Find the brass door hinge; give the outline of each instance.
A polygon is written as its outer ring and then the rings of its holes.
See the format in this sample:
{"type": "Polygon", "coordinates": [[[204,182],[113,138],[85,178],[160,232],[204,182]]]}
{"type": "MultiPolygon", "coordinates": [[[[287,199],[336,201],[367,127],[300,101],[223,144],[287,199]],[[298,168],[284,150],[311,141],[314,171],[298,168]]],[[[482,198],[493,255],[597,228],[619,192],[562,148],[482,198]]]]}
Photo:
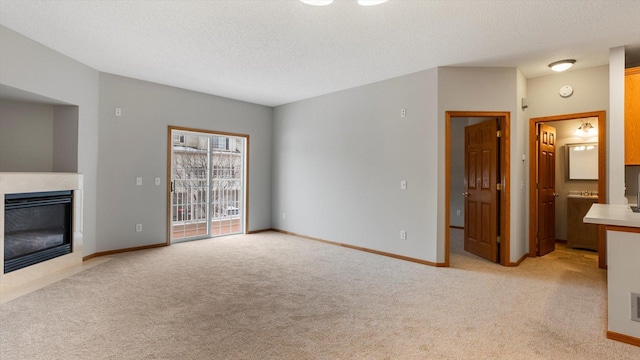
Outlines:
{"type": "Polygon", "coordinates": [[[501,130],[498,130],[497,133],[497,138],[501,138],[502,133],[501,130]]]}
{"type": "Polygon", "coordinates": [[[496,189],[499,191],[503,190],[502,189],[502,185],[503,184],[499,183],[496,185],[496,189]]]}
{"type": "Polygon", "coordinates": [[[499,236],[497,236],[497,243],[500,244],[501,242],[501,237],[499,236]]]}

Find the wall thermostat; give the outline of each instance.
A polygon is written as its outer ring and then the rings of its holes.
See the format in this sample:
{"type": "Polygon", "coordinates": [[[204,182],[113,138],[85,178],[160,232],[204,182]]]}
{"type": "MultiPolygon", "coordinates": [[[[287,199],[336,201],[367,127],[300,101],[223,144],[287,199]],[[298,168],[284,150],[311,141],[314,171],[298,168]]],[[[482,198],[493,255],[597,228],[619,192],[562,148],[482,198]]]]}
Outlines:
{"type": "Polygon", "coordinates": [[[568,97],[572,95],[574,90],[573,89],[571,86],[567,85],[560,87],[559,93],[561,97],[568,97]]]}

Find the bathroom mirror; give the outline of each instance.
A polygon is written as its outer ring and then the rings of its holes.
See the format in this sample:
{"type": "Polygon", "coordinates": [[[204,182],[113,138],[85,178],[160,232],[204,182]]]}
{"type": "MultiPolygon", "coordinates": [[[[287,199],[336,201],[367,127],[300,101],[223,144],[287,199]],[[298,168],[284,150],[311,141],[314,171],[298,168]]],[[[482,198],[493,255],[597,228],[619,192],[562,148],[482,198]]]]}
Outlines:
{"type": "Polygon", "coordinates": [[[578,143],[576,144],[569,144],[565,145],[566,150],[567,172],[568,180],[598,180],[598,143],[578,143]]]}

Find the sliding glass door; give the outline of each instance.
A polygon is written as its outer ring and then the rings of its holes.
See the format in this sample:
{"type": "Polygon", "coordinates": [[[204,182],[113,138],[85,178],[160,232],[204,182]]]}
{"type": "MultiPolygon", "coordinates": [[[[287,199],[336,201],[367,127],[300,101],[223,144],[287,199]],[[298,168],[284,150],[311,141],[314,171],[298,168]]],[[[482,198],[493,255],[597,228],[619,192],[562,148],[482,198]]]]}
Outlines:
{"type": "Polygon", "coordinates": [[[246,137],[226,134],[194,131],[175,128],[170,128],[171,148],[171,169],[170,208],[171,224],[170,229],[171,243],[232,234],[244,233],[245,215],[245,191],[246,137]]]}

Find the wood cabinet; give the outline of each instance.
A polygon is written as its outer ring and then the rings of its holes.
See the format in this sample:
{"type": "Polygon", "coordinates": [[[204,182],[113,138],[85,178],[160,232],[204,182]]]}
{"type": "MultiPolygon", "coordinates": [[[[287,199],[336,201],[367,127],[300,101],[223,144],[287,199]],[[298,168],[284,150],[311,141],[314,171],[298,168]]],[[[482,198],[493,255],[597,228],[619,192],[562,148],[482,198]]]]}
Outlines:
{"type": "Polygon", "coordinates": [[[598,198],[580,197],[569,197],[567,204],[567,247],[572,248],[586,249],[598,251],[598,226],[593,224],[584,224],[582,220],[593,204],[598,202],[598,198]]]}
{"type": "Polygon", "coordinates": [[[640,165],[640,66],[633,68],[629,68],[625,70],[625,165],[640,165]]]}

